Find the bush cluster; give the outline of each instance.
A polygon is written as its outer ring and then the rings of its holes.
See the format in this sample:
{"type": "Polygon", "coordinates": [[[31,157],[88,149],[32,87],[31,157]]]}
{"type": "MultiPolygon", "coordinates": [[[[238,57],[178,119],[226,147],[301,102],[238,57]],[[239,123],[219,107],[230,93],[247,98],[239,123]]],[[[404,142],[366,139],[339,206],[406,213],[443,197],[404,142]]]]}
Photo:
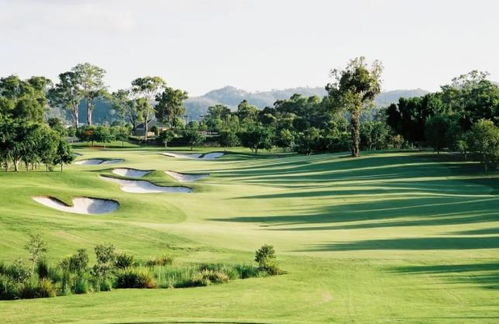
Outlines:
{"type": "Polygon", "coordinates": [[[19,259],[11,264],[0,263],[0,299],[18,299],[51,297],[59,295],[82,294],[124,288],[148,289],[157,288],[180,288],[205,286],[226,283],[232,280],[280,274],[284,273],[278,268],[273,247],[266,244],[256,252],[255,260],[259,267],[247,264],[213,264],[209,263],[193,264],[174,264],[172,257],[164,255],[150,259],[146,261],[135,260],[134,256],[126,253],[116,251],[113,245],[97,245],[94,249],[96,262],[93,266],[89,264],[90,257],[85,249],[79,249],[75,254],[65,257],[55,265],[48,264],[45,259],[46,245],[39,236],[32,236],[26,247],[30,254],[29,262],[19,259]]]}

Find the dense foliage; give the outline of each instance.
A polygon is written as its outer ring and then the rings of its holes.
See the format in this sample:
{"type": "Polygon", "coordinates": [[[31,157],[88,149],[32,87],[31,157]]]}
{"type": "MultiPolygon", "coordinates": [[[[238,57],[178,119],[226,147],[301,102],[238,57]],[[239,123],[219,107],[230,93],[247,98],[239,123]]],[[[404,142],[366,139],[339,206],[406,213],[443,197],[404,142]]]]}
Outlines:
{"type": "Polygon", "coordinates": [[[487,73],[475,71],[458,77],[439,91],[412,98],[403,98],[383,109],[372,109],[374,100],[381,88],[381,63],[376,61],[370,67],[362,56],[351,61],[344,70],[332,70],[333,81],[325,87],[326,96],[306,96],[295,94],[288,99],[278,100],[271,106],[260,109],[243,99],[235,110],[220,104],[211,105],[200,121],[186,121],[184,102],[188,97],[185,91],[169,87],[162,78],[146,76],[132,80],[130,88],[108,93],[103,82],[104,70],[87,62],[59,75],[59,81],[53,86],[47,78],[35,77],[23,81],[13,75],[0,80],[0,131],[2,150],[0,158],[5,168],[11,166],[18,171],[21,161],[28,167],[35,167],[42,162],[49,168],[56,164],[70,163],[69,146],[60,141],[64,135],[77,136],[81,141],[105,143],[128,140],[130,135],[141,136],[145,142],[151,136],[158,145],[185,145],[183,146],[216,145],[226,148],[241,145],[250,149],[256,154],[261,150],[277,147],[284,151],[292,151],[304,154],[323,152],[337,152],[350,150],[353,156],[360,156],[360,150],[375,150],[431,147],[438,153],[445,150],[462,152],[464,157],[481,160],[487,170],[498,163],[496,136],[499,119],[499,86],[487,79],[487,73]],[[92,111],[102,101],[111,103],[114,122],[110,125],[92,125],[92,111]],[[45,112],[50,109],[65,110],[72,121],[72,127],[68,128],[55,117],[48,120],[49,128],[45,124],[45,112]],[[87,107],[87,126],[80,126],[80,114],[87,107]],[[486,148],[475,139],[480,137],[486,142],[486,148]]]}
{"type": "Polygon", "coordinates": [[[134,256],[121,252],[117,252],[113,245],[97,245],[94,249],[96,263],[90,266],[90,257],[85,249],[80,249],[74,254],[61,259],[56,265],[49,264],[46,260],[47,245],[39,235],[32,235],[25,248],[29,253],[29,260],[19,259],[10,264],[0,263],[0,300],[51,297],[60,295],[83,294],[91,292],[108,291],[114,288],[177,288],[194,287],[225,283],[231,280],[281,274],[285,273],[278,268],[273,246],[265,245],[256,252],[255,260],[259,267],[243,264],[212,264],[208,263],[192,264],[174,264],[171,256],[163,256],[144,261],[136,260],[134,256]]]}
{"type": "Polygon", "coordinates": [[[70,147],[64,139],[65,130],[59,120],[52,119],[45,123],[45,113],[48,108],[48,103],[46,95],[51,81],[42,77],[33,77],[27,80],[22,80],[15,76],[0,79],[0,163],[7,172],[12,167],[15,171],[19,170],[20,163],[24,163],[26,171],[37,168],[39,164],[44,164],[46,168],[52,170],[53,166],[59,164],[62,172],[62,165],[70,163],[73,159],[70,147]]]}
{"type": "Polygon", "coordinates": [[[422,147],[427,145],[432,147],[438,152],[446,148],[452,151],[461,151],[466,158],[471,153],[482,162],[486,170],[491,166],[495,167],[499,161],[499,143],[497,139],[499,132],[499,86],[487,79],[487,73],[473,71],[467,74],[462,75],[452,80],[451,84],[442,86],[440,91],[419,97],[407,99],[400,99],[398,103],[390,105],[386,110],[387,123],[395,133],[400,134],[408,145],[422,147]]]}

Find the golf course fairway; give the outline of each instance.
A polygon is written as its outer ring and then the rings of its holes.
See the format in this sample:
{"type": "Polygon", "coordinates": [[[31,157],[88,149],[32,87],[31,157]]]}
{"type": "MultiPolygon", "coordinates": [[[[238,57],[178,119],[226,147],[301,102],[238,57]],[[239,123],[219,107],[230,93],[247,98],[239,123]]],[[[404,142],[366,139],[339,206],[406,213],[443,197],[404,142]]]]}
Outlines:
{"type": "MultiPolygon", "coordinates": [[[[227,153],[216,159],[186,159],[166,157],[160,149],[138,148],[78,149],[78,160],[99,159],[122,160],[118,167],[152,171],[140,179],[161,186],[178,186],[179,182],[165,173],[168,169],[181,173],[209,174],[210,176],[188,184],[193,193],[159,193],[135,194],[122,191],[117,184],[101,180],[100,176],[113,176],[114,165],[70,165],[62,172],[0,172],[0,261],[10,262],[27,255],[23,247],[30,233],[40,233],[48,243],[47,259],[54,261],[83,247],[91,252],[95,244],[109,243],[142,259],[168,252],[180,262],[252,263],[255,250],[264,244],[274,245],[280,267],[288,273],[282,275],[233,281],[226,284],[180,289],[122,289],[105,292],[27,300],[0,301],[0,323],[7,323],[400,323],[499,323],[499,172],[484,173],[479,163],[459,160],[452,155],[429,152],[399,152],[363,153],[360,158],[351,158],[344,154],[294,155],[262,153],[255,156],[242,150],[227,153]],[[75,214],[56,210],[37,203],[31,197],[55,197],[68,205],[76,197],[92,197],[119,202],[119,208],[110,214],[75,214]]],[[[211,153],[207,148],[192,153],[211,153]]],[[[181,154],[190,153],[186,150],[177,150],[181,154]]]]}

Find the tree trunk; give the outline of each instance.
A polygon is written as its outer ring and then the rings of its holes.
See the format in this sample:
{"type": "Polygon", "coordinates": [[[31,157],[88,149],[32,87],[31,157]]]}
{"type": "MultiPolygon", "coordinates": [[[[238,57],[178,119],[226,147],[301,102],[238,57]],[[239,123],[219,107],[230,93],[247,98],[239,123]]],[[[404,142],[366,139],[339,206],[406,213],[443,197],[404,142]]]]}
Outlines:
{"type": "Polygon", "coordinates": [[[63,172],[63,164],[61,161],[60,166],[60,171],[63,172]]]}
{"type": "Polygon", "coordinates": [[[144,131],[145,129],[144,136],[144,142],[147,142],[148,136],[148,115],[146,115],[146,118],[144,120],[144,131]]]}
{"type": "Polygon", "coordinates": [[[73,123],[76,130],[78,128],[79,120],[79,116],[78,105],[75,105],[73,108],[72,114],[73,116],[73,123]]]}
{"type": "Polygon", "coordinates": [[[356,111],[352,113],[351,120],[351,129],[352,145],[351,149],[352,155],[352,157],[359,157],[360,153],[360,148],[359,150],[360,142],[360,111],[358,108],[356,111]]]}
{"type": "Polygon", "coordinates": [[[20,160],[16,160],[12,161],[14,162],[14,168],[15,172],[18,172],[19,170],[19,165],[18,167],[19,161],[20,160]]]}
{"type": "Polygon", "coordinates": [[[132,124],[132,134],[135,135],[136,135],[137,123],[135,120],[131,122],[132,124]]]}
{"type": "Polygon", "coordinates": [[[91,104],[92,100],[91,99],[87,99],[87,123],[90,127],[92,124],[92,109],[93,111],[92,102],[91,104]]]}

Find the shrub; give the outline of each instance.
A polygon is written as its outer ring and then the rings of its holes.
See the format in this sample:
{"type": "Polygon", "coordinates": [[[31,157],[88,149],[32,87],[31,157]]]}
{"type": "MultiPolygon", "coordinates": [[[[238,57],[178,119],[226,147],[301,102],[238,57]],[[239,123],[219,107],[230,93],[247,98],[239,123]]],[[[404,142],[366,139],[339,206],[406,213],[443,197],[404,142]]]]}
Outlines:
{"type": "Polygon", "coordinates": [[[232,280],[240,278],[239,272],[238,272],[236,268],[230,265],[220,264],[201,264],[199,267],[199,271],[211,271],[224,273],[230,280],[232,280]]]}
{"type": "Polygon", "coordinates": [[[68,271],[61,271],[60,275],[62,276],[60,278],[61,286],[60,290],[62,295],[70,295],[72,291],[72,282],[71,273],[68,271]]]}
{"type": "Polygon", "coordinates": [[[198,272],[198,269],[196,267],[188,266],[184,266],[180,268],[168,267],[169,268],[161,267],[153,268],[154,276],[158,282],[158,286],[165,288],[178,288],[187,287],[191,286],[190,282],[194,273],[198,272]]]}
{"type": "Polygon", "coordinates": [[[101,280],[100,283],[100,287],[99,285],[100,291],[111,291],[112,289],[112,284],[110,280],[101,280]]]}
{"type": "Polygon", "coordinates": [[[102,278],[106,278],[110,277],[114,265],[108,264],[95,264],[92,268],[90,274],[96,277],[102,278]]]}
{"type": "Polygon", "coordinates": [[[157,287],[156,283],[151,275],[147,269],[142,269],[128,269],[121,272],[117,273],[116,277],[115,286],[117,288],[155,288],[157,287]]]}
{"type": "Polygon", "coordinates": [[[39,279],[45,279],[49,277],[49,267],[46,261],[47,260],[39,260],[37,264],[36,271],[37,274],[39,279]]]}
{"type": "Polygon", "coordinates": [[[31,276],[31,268],[21,259],[17,259],[13,264],[9,265],[3,265],[0,269],[1,273],[10,278],[14,281],[20,283],[27,281],[31,276]]]}
{"type": "Polygon", "coordinates": [[[186,286],[184,287],[191,287],[208,286],[210,283],[209,279],[204,276],[202,272],[197,272],[199,273],[195,273],[190,280],[191,281],[185,282],[186,286]]]}
{"type": "Polygon", "coordinates": [[[18,287],[15,282],[11,278],[7,276],[2,274],[1,276],[0,274],[0,300],[11,300],[16,298],[18,290],[18,287]]]}
{"type": "Polygon", "coordinates": [[[30,256],[30,262],[31,260],[33,266],[33,270],[39,259],[43,257],[47,250],[47,243],[41,238],[40,234],[30,234],[30,238],[29,242],[25,245],[25,249],[29,252],[30,256]]]}
{"type": "Polygon", "coordinates": [[[21,287],[18,292],[18,297],[23,299],[40,298],[52,297],[56,296],[56,291],[52,283],[49,280],[43,279],[39,281],[30,280],[25,282],[21,287]]]}
{"type": "Polygon", "coordinates": [[[49,267],[48,269],[47,278],[51,280],[53,282],[58,282],[62,281],[64,273],[64,270],[58,267],[49,267]]]}
{"type": "Polygon", "coordinates": [[[254,277],[259,277],[263,276],[267,274],[267,272],[262,271],[258,268],[254,266],[250,265],[246,265],[242,264],[244,265],[236,265],[235,268],[238,274],[240,279],[244,279],[254,277]]]}
{"type": "Polygon", "coordinates": [[[102,264],[113,263],[115,259],[116,256],[114,250],[115,252],[115,247],[111,244],[109,245],[99,245],[95,246],[94,250],[96,255],[97,263],[102,264]]]}
{"type": "Polygon", "coordinates": [[[163,256],[152,258],[147,261],[146,261],[145,265],[149,267],[157,266],[161,266],[170,265],[173,263],[173,257],[164,255],[163,256]]]}
{"type": "Polygon", "coordinates": [[[85,249],[79,249],[76,254],[73,255],[62,260],[59,265],[62,269],[66,270],[72,273],[76,273],[81,274],[87,271],[88,261],[89,263],[89,258],[87,253],[85,249]]]}
{"type": "Polygon", "coordinates": [[[133,255],[129,255],[125,253],[120,253],[122,254],[117,254],[115,260],[114,264],[116,268],[120,269],[124,269],[129,267],[133,265],[134,261],[134,257],[133,255]]]}
{"type": "Polygon", "coordinates": [[[199,272],[194,274],[191,280],[191,286],[207,286],[211,284],[214,284],[225,283],[229,281],[229,277],[224,273],[220,271],[207,270],[203,270],[199,272]]]}
{"type": "Polygon", "coordinates": [[[40,297],[55,297],[56,295],[56,290],[53,284],[50,280],[44,279],[43,279],[39,281],[39,291],[40,297]]]}
{"type": "Polygon", "coordinates": [[[277,265],[274,247],[270,245],[264,245],[256,251],[255,256],[255,262],[257,262],[260,270],[266,271],[269,275],[276,275],[281,273],[277,265]]]}
{"type": "Polygon", "coordinates": [[[89,287],[89,283],[87,279],[81,276],[78,276],[75,281],[74,284],[72,291],[76,294],[84,294],[89,292],[90,291],[89,287]]]}
{"type": "Polygon", "coordinates": [[[203,271],[202,274],[207,278],[208,278],[211,283],[219,284],[220,283],[227,283],[229,280],[229,278],[227,274],[223,272],[219,271],[203,271]]]}
{"type": "Polygon", "coordinates": [[[97,264],[92,268],[93,275],[104,278],[108,277],[110,273],[114,267],[116,257],[115,250],[114,246],[110,244],[111,245],[98,245],[94,248],[97,260],[97,264]]]}

